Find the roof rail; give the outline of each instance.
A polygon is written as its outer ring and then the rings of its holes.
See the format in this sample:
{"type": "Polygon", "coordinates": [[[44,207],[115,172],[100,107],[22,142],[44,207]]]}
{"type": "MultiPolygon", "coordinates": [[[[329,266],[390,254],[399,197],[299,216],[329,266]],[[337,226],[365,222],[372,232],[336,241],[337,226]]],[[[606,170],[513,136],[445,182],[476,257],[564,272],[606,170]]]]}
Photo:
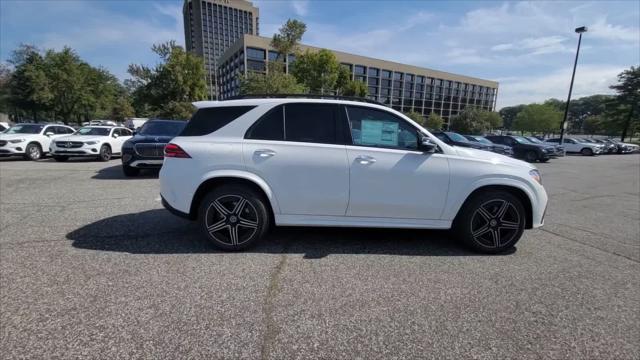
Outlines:
{"type": "Polygon", "coordinates": [[[385,106],[387,106],[377,101],[366,98],[360,97],[349,96],[333,95],[311,94],[251,94],[249,95],[239,95],[230,97],[223,100],[223,101],[228,100],[252,99],[271,98],[293,98],[322,99],[341,100],[356,101],[363,102],[385,106]]]}

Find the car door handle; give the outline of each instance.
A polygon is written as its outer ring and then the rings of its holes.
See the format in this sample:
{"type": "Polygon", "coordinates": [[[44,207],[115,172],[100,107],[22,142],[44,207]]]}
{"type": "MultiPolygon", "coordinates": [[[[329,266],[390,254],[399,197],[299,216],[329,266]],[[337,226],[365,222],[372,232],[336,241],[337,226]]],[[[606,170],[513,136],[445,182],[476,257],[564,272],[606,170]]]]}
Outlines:
{"type": "Polygon", "coordinates": [[[370,156],[364,155],[360,155],[355,158],[355,160],[359,163],[363,165],[366,165],[371,164],[376,162],[376,159],[370,156]]]}
{"type": "Polygon", "coordinates": [[[259,157],[266,158],[274,156],[276,153],[275,151],[268,149],[257,149],[259,150],[255,150],[254,154],[258,155],[259,157]]]}

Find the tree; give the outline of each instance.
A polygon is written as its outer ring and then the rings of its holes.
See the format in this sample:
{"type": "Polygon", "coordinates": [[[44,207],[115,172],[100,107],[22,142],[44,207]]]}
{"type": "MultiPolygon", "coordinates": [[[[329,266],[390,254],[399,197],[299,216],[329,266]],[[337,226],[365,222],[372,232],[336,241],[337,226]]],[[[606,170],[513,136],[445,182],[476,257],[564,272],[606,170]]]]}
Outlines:
{"type": "Polygon", "coordinates": [[[425,120],[424,116],[419,113],[414,111],[409,111],[411,112],[406,112],[403,114],[419,124],[424,126],[425,122],[425,120]]]}
{"type": "Polygon", "coordinates": [[[587,117],[584,121],[582,125],[583,129],[583,132],[589,135],[592,135],[600,132],[603,128],[603,119],[601,115],[592,115],[587,117]]]}
{"type": "Polygon", "coordinates": [[[362,81],[349,80],[342,90],[342,95],[347,96],[359,97],[363,98],[368,95],[368,88],[365,83],[361,82],[362,81]]]}
{"type": "Polygon", "coordinates": [[[523,132],[527,131],[529,132],[536,133],[540,132],[546,134],[557,130],[560,126],[563,117],[563,113],[552,105],[546,104],[531,104],[525,106],[518,114],[513,124],[512,129],[523,132]]]}
{"type": "Polygon", "coordinates": [[[626,109],[626,116],[622,117],[618,117],[618,121],[621,125],[622,130],[621,137],[621,141],[624,141],[629,130],[635,128],[640,120],[640,67],[635,67],[633,66],[629,69],[624,71],[618,75],[618,83],[609,87],[614,90],[615,90],[617,94],[615,100],[619,110],[626,109]]]}
{"type": "Polygon", "coordinates": [[[503,120],[503,125],[505,129],[511,129],[514,121],[519,112],[527,105],[515,105],[517,106],[506,107],[502,108],[499,112],[499,113],[503,120]]]}
{"type": "Polygon", "coordinates": [[[271,72],[264,74],[251,72],[240,79],[240,94],[300,94],[306,92],[306,88],[302,85],[298,83],[292,75],[279,72],[271,72]]]}
{"type": "Polygon", "coordinates": [[[10,113],[9,90],[9,82],[12,76],[12,72],[10,68],[4,63],[0,63],[0,113],[10,113]]]}
{"type": "Polygon", "coordinates": [[[486,128],[483,130],[491,130],[499,128],[503,126],[503,120],[499,113],[491,111],[481,110],[479,112],[479,121],[486,128]]]}
{"type": "Polygon", "coordinates": [[[318,51],[312,51],[308,50],[298,56],[291,72],[298,82],[308,88],[311,93],[322,94],[332,93],[335,89],[339,73],[340,66],[335,54],[325,48],[318,51]]]}
{"type": "Polygon", "coordinates": [[[425,124],[428,129],[430,129],[438,131],[442,129],[444,122],[443,118],[435,112],[431,112],[428,117],[425,124]]]}
{"type": "Polygon", "coordinates": [[[49,84],[49,80],[45,71],[46,67],[44,58],[35,47],[28,45],[21,45],[18,49],[14,50],[12,57],[9,62],[14,65],[15,68],[11,76],[8,80],[7,89],[8,103],[17,110],[17,117],[27,114],[34,120],[38,120],[38,114],[46,110],[50,107],[53,96],[49,84]]]}
{"type": "Polygon", "coordinates": [[[278,61],[281,55],[284,61],[288,54],[293,52],[297,52],[298,45],[306,31],[306,24],[300,21],[293,19],[288,19],[286,23],[280,28],[277,34],[274,34],[270,44],[278,52],[277,59],[278,61]]]}
{"type": "Polygon", "coordinates": [[[121,95],[115,99],[110,111],[110,119],[117,121],[122,122],[128,118],[135,116],[135,111],[132,105],[129,96],[121,95]]]}
{"type": "Polygon", "coordinates": [[[152,49],[160,58],[161,62],[152,68],[145,65],[130,64],[128,72],[134,78],[127,85],[133,88],[134,107],[137,112],[148,112],[153,115],[168,118],[183,118],[187,113],[186,109],[191,109],[191,102],[205,99],[207,91],[206,87],[203,58],[186,51],[180,46],[176,45],[175,40],[163,43],[154,45],[152,49]]]}

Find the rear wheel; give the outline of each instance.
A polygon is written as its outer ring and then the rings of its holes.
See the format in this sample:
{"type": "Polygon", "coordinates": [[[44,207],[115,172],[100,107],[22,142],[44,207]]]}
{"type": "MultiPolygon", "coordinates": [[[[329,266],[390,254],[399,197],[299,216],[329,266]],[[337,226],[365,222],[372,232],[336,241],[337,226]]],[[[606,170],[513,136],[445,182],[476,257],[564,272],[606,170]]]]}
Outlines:
{"type": "Polygon", "coordinates": [[[588,148],[584,148],[581,150],[581,154],[584,156],[590,156],[594,155],[592,149],[588,148]]]}
{"type": "Polygon", "coordinates": [[[140,169],[123,164],[122,167],[123,172],[125,176],[130,177],[136,176],[139,175],[140,171],[140,169]]]}
{"type": "Polygon", "coordinates": [[[522,202],[515,196],[507,192],[497,191],[487,191],[475,195],[466,202],[454,223],[454,231],[459,239],[467,246],[477,251],[485,253],[500,253],[513,247],[519,240],[524,230],[526,215],[522,202]]]}
{"type": "Polygon", "coordinates": [[[217,247],[224,250],[235,251],[245,249],[254,244],[266,234],[270,225],[270,219],[266,201],[262,196],[248,187],[235,185],[227,185],[215,189],[205,197],[199,207],[198,218],[199,225],[205,236],[217,247]]]}
{"type": "Polygon", "coordinates": [[[25,155],[26,159],[31,160],[35,160],[33,161],[40,159],[42,156],[42,150],[39,144],[35,143],[30,143],[32,144],[28,144],[25,150],[25,155]]]}
{"type": "Polygon", "coordinates": [[[111,149],[108,145],[102,145],[100,149],[99,158],[100,161],[105,161],[105,162],[110,160],[112,156],[111,149]]]}
{"type": "Polygon", "coordinates": [[[55,161],[62,162],[64,162],[68,160],[70,158],[67,156],[56,156],[54,155],[53,157],[55,161]]]}
{"type": "Polygon", "coordinates": [[[536,152],[534,151],[527,151],[525,154],[525,160],[528,162],[534,162],[536,161],[538,157],[536,152]]]}

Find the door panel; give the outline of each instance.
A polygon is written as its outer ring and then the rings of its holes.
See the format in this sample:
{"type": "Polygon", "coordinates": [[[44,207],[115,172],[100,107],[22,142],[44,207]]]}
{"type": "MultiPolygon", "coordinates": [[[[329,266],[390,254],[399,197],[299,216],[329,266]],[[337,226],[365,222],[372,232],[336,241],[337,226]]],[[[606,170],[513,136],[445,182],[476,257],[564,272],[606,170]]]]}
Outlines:
{"type": "Polygon", "coordinates": [[[419,219],[440,219],[447,197],[449,182],[449,164],[445,156],[438,154],[428,154],[416,151],[371,148],[354,146],[346,146],[350,165],[350,198],[347,216],[419,219]]]}
{"type": "Polygon", "coordinates": [[[243,147],[243,154],[244,162],[248,170],[262,177],[272,189],[277,199],[282,214],[299,215],[325,215],[344,216],[348,204],[349,170],[345,145],[340,145],[260,140],[245,140],[243,147]]]}

